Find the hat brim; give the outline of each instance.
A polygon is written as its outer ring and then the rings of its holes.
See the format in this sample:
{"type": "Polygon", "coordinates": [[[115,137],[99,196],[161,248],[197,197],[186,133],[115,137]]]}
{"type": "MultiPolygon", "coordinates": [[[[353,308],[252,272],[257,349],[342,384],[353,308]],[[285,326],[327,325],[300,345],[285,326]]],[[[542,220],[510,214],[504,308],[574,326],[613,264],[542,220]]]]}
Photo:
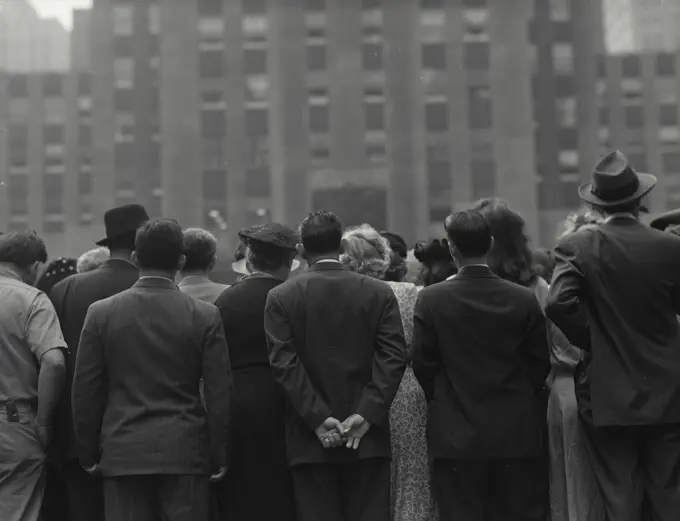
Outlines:
{"type": "Polygon", "coordinates": [[[638,173],[639,186],[635,193],[625,198],[614,200],[606,201],[598,197],[592,193],[592,183],[588,183],[584,184],[579,187],[579,197],[585,202],[592,205],[603,208],[614,207],[633,202],[642,198],[646,195],[656,186],[657,180],[655,175],[644,173],[638,173]]]}
{"type": "Polygon", "coordinates": [[[650,227],[660,230],[664,230],[670,226],[676,225],[680,225],[680,209],[676,209],[662,214],[658,216],[650,221],[650,227]]]}
{"type": "MultiPolygon", "coordinates": [[[[233,262],[231,266],[233,271],[238,274],[243,275],[248,275],[250,274],[247,268],[246,259],[241,259],[241,261],[233,262]]],[[[297,270],[302,265],[298,259],[294,259],[291,266],[291,271],[297,270]]]]}

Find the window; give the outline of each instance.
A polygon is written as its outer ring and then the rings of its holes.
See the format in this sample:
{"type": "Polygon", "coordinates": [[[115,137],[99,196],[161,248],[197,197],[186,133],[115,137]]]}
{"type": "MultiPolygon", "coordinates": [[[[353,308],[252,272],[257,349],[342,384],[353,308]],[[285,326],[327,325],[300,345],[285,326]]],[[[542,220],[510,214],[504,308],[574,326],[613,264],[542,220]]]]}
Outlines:
{"type": "Polygon", "coordinates": [[[79,195],[87,195],[92,193],[92,175],[89,173],[79,173],[78,180],[78,191],[79,195]]]}
{"type": "Polygon", "coordinates": [[[678,109],[677,105],[673,104],[664,104],[659,106],[659,121],[660,125],[667,126],[674,126],[678,125],[678,109]]]}
{"type": "Polygon", "coordinates": [[[246,97],[247,101],[262,101],[268,99],[269,85],[269,81],[267,77],[263,76],[251,76],[246,78],[246,97]]]}
{"type": "Polygon", "coordinates": [[[625,108],[624,116],[627,127],[632,128],[639,128],[644,127],[644,114],[643,107],[637,106],[630,106],[625,108]]]}
{"type": "Polygon", "coordinates": [[[225,200],[227,192],[226,172],[223,170],[212,170],[203,172],[203,198],[209,200],[225,200]]]}
{"type": "Polygon", "coordinates": [[[325,160],[330,158],[330,151],[328,147],[319,145],[312,148],[311,155],[314,160],[325,160]]]}
{"type": "Polygon", "coordinates": [[[28,96],[28,83],[27,76],[23,75],[14,75],[9,77],[8,85],[7,90],[9,97],[14,98],[22,98],[28,96]]]}
{"type": "Polygon", "coordinates": [[[426,151],[427,170],[429,189],[429,193],[436,193],[441,191],[450,190],[452,187],[452,182],[449,159],[447,155],[448,150],[439,146],[429,145],[426,151]]]}
{"type": "Polygon", "coordinates": [[[603,126],[608,126],[609,124],[609,108],[607,107],[599,107],[598,112],[599,110],[599,117],[598,115],[599,124],[603,126]]]}
{"type": "Polygon", "coordinates": [[[226,120],[224,111],[202,111],[201,115],[202,133],[203,136],[226,136],[226,120]]]}
{"type": "Polygon", "coordinates": [[[306,6],[307,10],[317,11],[326,9],[326,4],[325,0],[306,0],[306,6]]]}
{"type": "Polygon", "coordinates": [[[665,145],[676,144],[680,143],[680,129],[676,126],[668,126],[659,128],[658,137],[660,142],[665,145]]]}
{"type": "Polygon", "coordinates": [[[307,45],[306,52],[307,69],[310,71],[325,71],[327,67],[327,49],[326,45],[320,44],[315,44],[311,45],[307,45]]]}
{"type": "Polygon", "coordinates": [[[495,162],[492,160],[473,160],[471,163],[471,171],[473,194],[473,198],[476,199],[488,197],[493,197],[496,191],[496,175],[495,162]]]}
{"type": "Polygon", "coordinates": [[[133,163],[134,153],[134,146],[130,143],[117,143],[114,148],[114,165],[116,169],[123,169],[131,167],[133,163]]]}
{"type": "MultiPolygon", "coordinates": [[[[223,2],[219,1],[211,0],[199,0],[198,5],[198,11],[201,16],[220,16],[223,12],[223,2]]],[[[248,4],[252,2],[256,3],[255,0],[244,0],[244,4],[248,4]]]]}
{"type": "Polygon", "coordinates": [[[468,112],[468,121],[471,129],[487,129],[492,127],[492,103],[490,89],[489,87],[469,87],[468,112]]]}
{"type": "Polygon", "coordinates": [[[20,150],[25,151],[28,146],[28,129],[27,125],[19,124],[13,124],[9,126],[8,135],[8,145],[10,153],[15,150],[20,150]]]}
{"type": "Polygon", "coordinates": [[[266,74],[267,70],[267,54],[265,49],[244,49],[244,71],[246,75],[266,74]]]}
{"type": "Polygon", "coordinates": [[[310,131],[316,133],[325,133],[329,131],[330,121],[329,109],[328,105],[311,105],[309,108],[309,119],[310,131]]]}
{"type": "Polygon", "coordinates": [[[202,36],[217,37],[221,38],[224,33],[224,20],[220,17],[204,17],[200,19],[199,18],[198,27],[199,32],[202,36]]]}
{"type": "Polygon", "coordinates": [[[129,4],[119,4],[113,6],[113,13],[114,35],[119,36],[131,36],[134,32],[134,6],[129,4]]]}
{"type": "Polygon", "coordinates": [[[224,56],[222,51],[201,51],[199,54],[199,66],[200,76],[203,78],[211,78],[216,79],[223,78],[225,74],[224,56]]]}
{"type": "Polygon", "coordinates": [[[448,129],[448,104],[444,101],[429,101],[425,103],[425,123],[427,131],[432,132],[446,132],[448,129]]]}
{"type": "Polygon", "coordinates": [[[82,73],[78,75],[78,93],[81,95],[91,95],[92,80],[91,75],[87,73],[82,73]]]}
{"type": "Polygon", "coordinates": [[[482,8],[468,9],[470,8],[464,10],[464,29],[465,31],[463,39],[464,42],[489,42],[488,24],[489,12],[487,8],[482,8]]]}
{"type": "Polygon", "coordinates": [[[362,8],[366,10],[379,9],[382,7],[382,0],[363,0],[362,3],[362,8]]]}
{"type": "Polygon", "coordinates": [[[446,60],[446,46],[442,43],[430,43],[428,44],[423,44],[422,49],[422,64],[423,68],[435,70],[445,70],[447,65],[446,60]]]}
{"type": "Polygon", "coordinates": [[[225,155],[224,150],[225,144],[223,138],[209,138],[203,140],[203,148],[201,156],[203,164],[203,170],[207,171],[211,170],[216,171],[223,171],[225,164],[225,155]]]}
{"type": "Polygon", "coordinates": [[[266,14],[266,0],[243,0],[243,14],[266,14]]]}
{"type": "Polygon", "coordinates": [[[680,153],[676,152],[669,152],[663,154],[662,159],[663,167],[665,174],[676,174],[680,173],[680,153]]]}
{"type": "Polygon", "coordinates": [[[135,47],[134,42],[132,37],[124,37],[120,36],[115,38],[114,43],[114,55],[118,57],[133,57],[135,54],[135,47]]]}
{"type": "Polygon", "coordinates": [[[115,59],[114,64],[114,80],[116,88],[132,88],[134,85],[134,59],[129,57],[119,58],[121,57],[115,59]]]}
{"type": "Polygon", "coordinates": [[[268,134],[268,109],[258,108],[256,109],[247,109],[245,115],[246,131],[249,136],[264,136],[268,134]]]}
{"type": "Polygon", "coordinates": [[[64,127],[60,125],[45,125],[43,129],[43,142],[47,145],[60,144],[64,144],[64,127]]]}
{"type": "Polygon", "coordinates": [[[371,131],[381,131],[385,129],[385,113],[384,104],[381,102],[365,102],[364,104],[365,120],[366,130],[371,131]]]}
{"type": "Polygon", "coordinates": [[[153,4],[149,6],[148,17],[148,25],[150,35],[156,35],[160,34],[160,6],[157,4],[153,4]]]}
{"type": "Polygon", "coordinates": [[[44,95],[48,97],[59,97],[63,95],[63,77],[59,75],[55,74],[49,74],[44,77],[43,90],[44,95]]]}
{"type": "Polygon", "coordinates": [[[21,174],[8,174],[9,188],[9,197],[10,215],[14,216],[23,215],[27,215],[29,211],[28,203],[29,187],[28,176],[21,174]]]}
{"type": "Polygon", "coordinates": [[[636,55],[629,55],[623,57],[621,62],[622,68],[622,76],[625,78],[637,78],[641,77],[642,73],[641,62],[640,56],[636,55]]]}
{"type": "Polygon", "coordinates": [[[488,0],[463,0],[463,5],[467,7],[486,7],[488,4],[488,0]]]}
{"type": "Polygon", "coordinates": [[[657,55],[656,62],[656,69],[657,75],[662,76],[676,76],[676,58],[675,54],[669,53],[661,53],[657,55]]]}
{"type": "Polygon", "coordinates": [[[118,111],[133,111],[133,89],[116,89],[114,97],[115,97],[115,109],[118,111]]]}
{"type": "Polygon", "coordinates": [[[556,100],[556,109],[558,122],[563,127],[574,127],[576,124],[577,99],[573,97],[567,97],[565,98],[560,98],[556,100]]]}
{"type": "Polygon", "coordinates": [[[88,125],[80,125],[78,133],[79,143],[80,146],[92,146],[92,127],[88,125]]]}
{"type": "Polygon", "coordinates": [[[373,71],[382,70],[383,66],[383,47],[381,43],[363,43],[362,48],[362,61],[364,70],[373,71]]]}
{"type": "Polygon", "coordinates": [[[488,70],[490,65],[490,50],[488,42],[470,42],[465,44],[464,45],[464,65],[467,70],[488,70]]]}
{"type": "Polygon", "coordinates": [[[225,110],[227,106],[224,99],[224,95],[223,91],[206,91],[201,93],[201,100],[202,104],[201,107],[203,111],[212,110],[225,110]]]}
{"type": "Polygon", "coordinates": [[[564,74],[571,75],[574,71],[574,63],[573,46],[568,43],[557,43],[552,46],[553,65],[554,71],[559,74],[564,74]]]}
{"type": "Polygon", "coordinates": [[[569,21],[571,17],[570,6],[570,0],[550,0],[550,12],[552,20],[558,22],[564,22],[569,21]]]}
{"type": "Polygon", "coordinates": [[[366,150],[366,154],[368,161],[382,163],[386,158],[386,148],[384,144],[378,143],[367,144],[366,150]]]}
{"type": "Polygon", "coordinates": [[[421,0],[420,3],[421,9],[440,9],[444,8],[445,2],[445,0],[421,0]]]}
{"type": "Polygon", "coordinates": [[[43,179],[44,187],[44,209],[46,214],[63,214],[64,210],[63,197],[63,174],[46,174],[43,179]]]}

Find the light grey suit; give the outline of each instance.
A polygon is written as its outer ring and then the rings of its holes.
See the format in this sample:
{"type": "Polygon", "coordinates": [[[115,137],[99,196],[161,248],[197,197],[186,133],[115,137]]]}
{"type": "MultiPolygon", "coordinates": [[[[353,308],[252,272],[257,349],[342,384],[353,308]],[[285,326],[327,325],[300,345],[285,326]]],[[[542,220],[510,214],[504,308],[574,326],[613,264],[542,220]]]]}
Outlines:
{"type": "Polygon", "coordinates": [[[185,294],[202,301],[214,304],[217,299],[228,286],[223,284],[216,283],[210,280],[207,276],[199,275],[192,275],[184,278],[178,284],[180,291],[185,294]]]}

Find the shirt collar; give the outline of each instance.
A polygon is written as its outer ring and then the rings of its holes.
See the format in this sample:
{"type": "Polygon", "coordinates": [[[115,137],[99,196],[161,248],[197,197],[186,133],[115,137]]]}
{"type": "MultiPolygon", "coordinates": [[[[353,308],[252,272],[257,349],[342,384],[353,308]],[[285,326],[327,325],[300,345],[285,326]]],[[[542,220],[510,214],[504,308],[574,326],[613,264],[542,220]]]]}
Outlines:
{"type": "Polygon", "coordinates": [[[22,277],[16,268],[8,264],[0,264],[0,277],[5,277],[14,279],[23,282],[23,278],[22,277]]]}
{"type": "Polygon", "coordinates": [[[340,261],[336,259],[322,259],[320,260],[315,262],[314,264],[329,263],[335,263],[340,264],[340,261]]]}
{"type": "Polygon", "coordinates": [[[186,285],[202,283],[208,282],[212,282],[208,276],[201,274],[196,274],[192,275],[189,275],[182,278],[179,282],[178,286],[182,286],[186,285]]]}
{"type": "Polygon", "coordinates": [[[616,213],[608,215],[604,220],[605,223],[609,223],[611,221],[615,219],[619,219],[632,220],[637,221],[638,219],[636,216],[630,213],[624,212],[626,213],[616,213]]]}

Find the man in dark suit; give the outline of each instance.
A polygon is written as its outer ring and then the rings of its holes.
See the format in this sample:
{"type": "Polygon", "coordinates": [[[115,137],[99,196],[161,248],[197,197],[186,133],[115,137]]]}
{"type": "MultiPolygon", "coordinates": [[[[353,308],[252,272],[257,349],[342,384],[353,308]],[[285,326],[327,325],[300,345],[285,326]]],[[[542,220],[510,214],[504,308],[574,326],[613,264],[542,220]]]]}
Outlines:
{"type": "Polygon", "coordinates": [[[434,461],[434,484],[442,520],[489,521],[514,520],[543,521],[547,513],[538,480],[548,479],[542,454],[545,449],[542,442],[546,413],[540,394],[550,369],[546,322],[537,299],[531,290],[501,279],[488,268],[486,257],[494,241],[485,218],[474,209],[455,213],[447,219],[446,225],[449,247],[460,272],[447,280],[423,289],[419,295],[414,315],[414,371],[429,401],[428,438],[429,455],[434,461]]]}
{"type": "Polygon", "coordinates": [[[81,464],[89,474],[104,476],[106,521],[208,521],[208,477],[219,480],[225,474],[231,382],[231,370],[221,318],[215,306],[182,294],[172,280],[184,261],[183,233],[179,224],[170,220],[154,220],[143,225],[137,233],[133,258],[140,269],[140,279],[132,288],[92,305],[88,311],[79,346],[72,396],[74,420],[81,464]],[[205,408],[200,398],[199,383],[203,376],[205,408]]]}
{"type": "Polygon", "coordinates": [[[147,212],[141,205],[127,205],[109,210],[105,214],[106,237],[96,244],[110,249],[110,257],[101,268],[69,277],[54,286],[49,296],[57,312],[69,352],[67,363],[67,388],[63,394],[55,420],[55,440],[53,450],[60,461],[67,489],[71,521],[104,521],[104,505],[101,479],[86,474],[79,464],[71,408],[71,390],[78,345],[86,314],[91,304],[130,288],[137,281],[138,275],[137,267],[130,260],[137,228],[148,220],[147,212]]]}
{"type": "Polygon", "coordinates": [[[292,469],[300,521],[389,521],[390,443],[388,411],[406,367],[406,347],[397,300],[389,286],[380,281],[348,271],[338,261],[342,235],[342,222],[332,213],[320,211],[306,217],[300,226],[301,252],[311,266],[307,271],[271,290],[266,303],[265,326],[273,375],[283,388],[289,400],[286,422],[288,462],[292,469]]]}
{"type": "Polygon", "coordinates": [[[606,216],[603,223],[564,237],[556,249],[557,263],[546,310],[548,315],[573,343],[585,351],[584,360],[577,372],[577,394],[580,418],[587,440],[591,463],[603,497],[608,519],[619,521],[637,521],[645,515],[660,521],[677,520],[680,510],[680,332],[676,315],[680,313],[680,240],[672,234],[650,228],[639,222],[640,201],[655,186],[656,178],[649,174],[637,173],[621,152],[612,152],[595,165],[591,183],[580,186],[580,197],[606,216]]]}

